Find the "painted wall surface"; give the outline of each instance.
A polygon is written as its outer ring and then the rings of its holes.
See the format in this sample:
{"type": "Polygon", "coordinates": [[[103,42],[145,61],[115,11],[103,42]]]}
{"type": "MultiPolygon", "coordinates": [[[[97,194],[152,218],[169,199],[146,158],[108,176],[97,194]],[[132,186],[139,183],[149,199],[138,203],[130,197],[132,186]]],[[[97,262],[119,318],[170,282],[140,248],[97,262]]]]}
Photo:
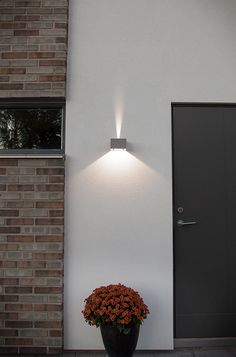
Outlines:
{"type": "Polygon", "coordinates": [[[65,349],[103,349],[99,330],[84,323],[82,315],[83,300],[94,288],[104,284],[122,282],[138,290],[150,308],[151,314],[141,327],[138,349],[169,349],[173,347],[173,285],[171,131],[171,102],[236,102],[236,68],[235,64],[236,52],[236,0],[70,0],[70,27],[68,75],[68,94],[66,128],[66,175],[67,179],[66,192],[65,285],[65,349]],[[109,139],[116,136],[116,122],[122,118],[121,136],[126,137],[130,145],[128,153],[109,153],[109,139]]]}

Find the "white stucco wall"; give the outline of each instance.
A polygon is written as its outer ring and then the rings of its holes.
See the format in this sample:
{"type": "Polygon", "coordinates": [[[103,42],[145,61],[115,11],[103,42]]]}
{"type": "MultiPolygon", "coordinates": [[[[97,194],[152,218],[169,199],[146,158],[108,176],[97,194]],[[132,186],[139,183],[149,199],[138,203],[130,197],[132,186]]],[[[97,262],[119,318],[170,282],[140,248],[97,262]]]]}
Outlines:
{"type": "Polygon", "coordinates": [[[68,93],[66,123],[66,173],[67,177],[66,192],[65,279],[65,349],[103,349],[99,330],[86,324],[82,316],[83,300],[94,288],[104,284],[122,282],[138,290],[150,308],[151,314],[141,327],[138,349],[169,349],[173,347],[173,282],[172,217],[171,126],[171,102],[236,102],[236,40],[236,0],[70,0],[70,32],[68,67],[68,93]],[[115,117],[123,113],[121,136],[126,137],[130,145],[130,153],[109,153],[109,139],[116,136],[115,117]]]}

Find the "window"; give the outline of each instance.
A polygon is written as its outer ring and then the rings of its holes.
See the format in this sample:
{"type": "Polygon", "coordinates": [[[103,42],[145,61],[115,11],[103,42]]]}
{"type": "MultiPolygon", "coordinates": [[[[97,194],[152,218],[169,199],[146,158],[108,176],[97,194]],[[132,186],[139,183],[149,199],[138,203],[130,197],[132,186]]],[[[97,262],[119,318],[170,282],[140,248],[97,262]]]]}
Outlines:
{"type": "Polygon", "coordinates": [[[0,154],[6,155],[13,154],[19,155],[22,154],[36,155],[41,154],[43,155],[64,154],[64,111],[65,103],[63,99],[54,98],[40,99],[28,99],[0,100],[0,154]]]}

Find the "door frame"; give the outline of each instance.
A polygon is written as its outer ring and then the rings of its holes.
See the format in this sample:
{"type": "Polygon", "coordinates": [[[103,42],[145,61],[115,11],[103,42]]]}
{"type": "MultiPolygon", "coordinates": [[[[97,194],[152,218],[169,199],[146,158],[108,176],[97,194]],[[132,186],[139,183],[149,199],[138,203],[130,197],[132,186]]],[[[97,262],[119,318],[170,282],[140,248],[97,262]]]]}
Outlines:
{"type": "Polygon", "coordinates": [[[173,123],[174,119],[173,114],[173,108],[177,106],[192,107],[190,106],[201,107],[208,107],[212,106],[219,107],[235,107],[236,103],[228,102],[171,102],[171,143],[172,165],[172,227],[173,235],[172,239],[173,249],[173,320],[174,318],[173,324],[174,348],[193,347],[219,347],[236,346],[236,338],[232,337],[214,338],[175,338],[176,322],[176,308],[175,287],[176,283],[175,268],[175,244],[174,246],[175,238],[175,229],[176,231],[175,222],[175,203],[174,199],[175,195],[174,186],[175,181],[174,162],[174,156],[175,158],[174,149],[174,136],[173,123]]]}

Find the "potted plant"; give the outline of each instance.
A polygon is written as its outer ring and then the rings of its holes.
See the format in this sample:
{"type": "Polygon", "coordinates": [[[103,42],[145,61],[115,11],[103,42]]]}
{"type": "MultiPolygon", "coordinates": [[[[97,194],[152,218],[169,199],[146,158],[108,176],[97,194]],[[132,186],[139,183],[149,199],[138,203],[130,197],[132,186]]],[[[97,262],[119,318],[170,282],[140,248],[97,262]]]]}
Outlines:
{"type": "Polygon", "coordinates": [[[113,284],[106,286],[102,286],[93,290],[92,294],[85,299],[85,306],[82,312],[86,321],[91,325],[95,325],[96,327],[100,327],[103,341],[106,351],[109,357],[132,357],[135,350],[139,334],[139,328],[143,321],[149,313],[149,309],[140,296],[139,293],[130,288],[120,284],[113,284]]]}

